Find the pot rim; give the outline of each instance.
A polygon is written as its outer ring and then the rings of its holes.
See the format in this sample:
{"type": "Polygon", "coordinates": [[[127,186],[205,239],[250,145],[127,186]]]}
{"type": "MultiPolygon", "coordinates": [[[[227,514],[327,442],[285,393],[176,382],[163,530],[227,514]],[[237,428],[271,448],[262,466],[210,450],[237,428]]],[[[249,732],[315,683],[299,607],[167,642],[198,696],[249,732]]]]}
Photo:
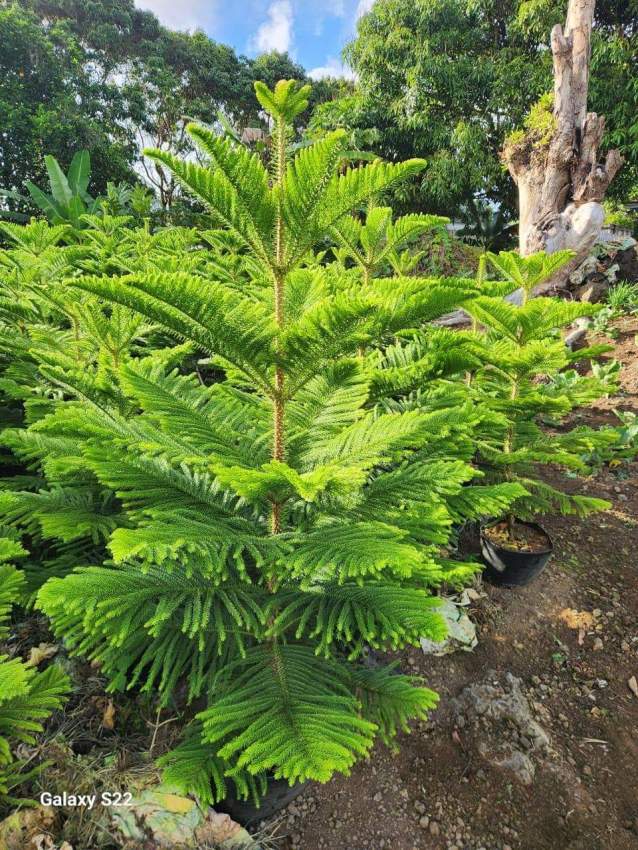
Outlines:
{"type": "Polygon", "coordinates": [[[517,524],[524,525],[539,531],[545,536],[548,544],[547,548],[527,552],[505,546],[491,539],[489,536],[485,535],[485,531],[491,527],[503,521],[502,517],[490,521],[486,523],[481,523],[480,532],[480,537],[485,539],[487,543],[496,548],[506,552],[512,552],[523,555],[533,555],[535,556],[553,553],[554,549],[553,542],[548,532],[538,523],[531,521],[527,521],[514,517],[517,524]]]}

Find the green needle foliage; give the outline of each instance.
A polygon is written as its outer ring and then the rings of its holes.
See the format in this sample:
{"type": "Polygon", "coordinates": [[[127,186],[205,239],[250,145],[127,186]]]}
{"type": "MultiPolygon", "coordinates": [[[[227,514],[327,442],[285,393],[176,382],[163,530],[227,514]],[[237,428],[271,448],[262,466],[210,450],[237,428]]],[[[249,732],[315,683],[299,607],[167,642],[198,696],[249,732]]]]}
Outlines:
{"type": "Polygon", "coordinates": [[[332,228],[332,236],[336,243],[333,252],[338,260],[345,266],[349,260],[360,270],[363,280],[366,282],[385,268],[391,267],[398,276],[410,275],[426,252],[410,250],[411,244],[430,231],[440,229],[450,220],[439,216],[416,214],[402,216],[393,222],[392,209],[388,207],[372,206],[368,210],[364,222],[353,216],[345,216],[332,228]]]}
{"type": "MultiPolygon", "coordinates": [[[[17,658],[11,658],[0,651],[0,808],[21,804],[30,802],[13,796],[14,790],[37,774],[42,768],[42,764],[27,769],[28,761],[14,757],[13,749],[21,743],[33,744],[38,733],[42,731],[42,723],[55,710],[61,707],[69,687],[69,681],[59,668],[52,666],[40,673],[17,658]]],[[[17,541],[9,537],[0,537],[0,641],[7,637],[8,629],[6,624],[13,604],[23,591],[24,575],[9,562],[24,557],[27,553],[17,541]]]]}
{"type": "MultiPolygon", "coordinates": [[[[68,401],[68,382],[96,401],[125,408],[127,403],[117,385],[116,367],[132,356],[151,356],[158,351],[152,343],[166,345],[167,340],[137,314],[118,306],[111,308],[92,295],[70,300],[62,282],[70,276],[98,268],[114,271],[153,263],[166,255],[166,237],[125,229],[126,220],[92,216],[70,245],[63,244],[69,228],[35,221],[24,227],[11,224],[1,225],[10,247],[0,253],[0,409],[4,450],[0,455],[0,488],[14,495],[0,494],[5,520],[29,532],[31,557],[23,566],[31,596],[49,575],[62,575],[79,563],[100,563],[105,556],[104,541],[116,526],[120,509],[114,496],[87,471],[78,453],[75,433],[67,429],[62,435],[47,429],[47,417],[68,401]]],[[[188,245],[193,238],[176,232],[170,236],[171,250],[177,245],[188,245]]],[[[162,347],[163,362],[176,353],[162,347]]]]}
{"type": "Polygon", "coordinates": [[[588,496],[565,494],[540,479],[536,465],[550,463],[581,474],[589,472],[588,457],[614,446],[618,440],[618,431],[612,428],[567,427],[560,425],[571,411],[617,389],[614,381],[597,376],[582,376],[569,367],[577,361],[594,357],[607,350],[606,345],[571,353],[558,332],[578,318],[595,315],[599,305],[540,297],[529,299],[533,291],[572,258],[571,252],[564,251],[551,255],[538,254],[523,258],[512,252],[486,255],[490,263],[507,280],[522,290],[522,303],[519,307],[500,298],[481,296],[464,306],[474,320],[477,347],[473,352],[480,363],[469,377],[472,396],[480,406],[488,405],[495,417],[478,441],[478,461],[491,481],[519,481],[528,492],[514,503],[511,511],[524,518],[554,510],[582,515],[609,507],[609,502],[588,496]],[[550,438],[542,424],[560,426],[550,438]]]}
{"type": "Polygon", "coordinates": [[[225,796],[230,781],[239,795],[259,795],[267,776],[325,781],[337,771],[344,773],[369,752],[376,737],[388,741],[413,718],[424,718],[438,697],[421,681],[384,666],[371,668],[363,662],[368,648],[395,649],[446,633],[431,592],[442,583],[462,584],[477,566],[449,560],[447,546],[456,523],[506,507],[525,492],[517,482],[473,487],[472,434],[481,416],[455,394],[443,404],[439,384],[422,382],[420,404],[410,409],[380,403],[385,351],[397,338],[477,296],[473,282],[397,276],[360,278],[337,264],[321,264],[312,251],[339,231],[345,217],[423,169],[423,161],[343,168],[346,134],[335,132],[309,147],[291,151],[290,126],[307,105],[308,88],[281,81],[273,91],[257,84],[257,100],[273,121],[271,169],[235,141],[193,124],[188,130],[208,161],[204,166],[160,151],[147,152],[209,207],[216,230],[113,235],[104,222],[81,231],[87,254],[67,276],[58,333],[75,328],[88,353],[73,364],[27,347],[40,375],[58,395],[38,420],[3,437],[46,484],[34,490],[14,488],[3,493],[0,508],[6,520],[47,546],[90,540],[102,559],[75,557],[76,570],[47,581],[37,600],[71,651],[98,662],[114,688],[137,688],[157,695],[162,706],[198,705],[181,746],[161,759],[170,780],[207,801],[225,796]],[[135,320],[175,344],[137,346],[135,320]],[[129,342],[121,349],[111,343],[115,323],[129,342]]]}

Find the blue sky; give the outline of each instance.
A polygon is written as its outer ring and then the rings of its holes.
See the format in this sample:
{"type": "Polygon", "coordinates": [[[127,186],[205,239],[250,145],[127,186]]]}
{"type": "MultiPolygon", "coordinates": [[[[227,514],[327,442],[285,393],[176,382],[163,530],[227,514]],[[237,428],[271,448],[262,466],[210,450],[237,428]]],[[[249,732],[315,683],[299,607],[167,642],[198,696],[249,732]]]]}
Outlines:
{"type": "Polygon", "coordinates": [[[349,73],[342,65],[340,55],[343,46],[353,36],[357,18],[371,7],[371,0],[135,0],[137,6],[154,12],[165,25],[175,29],[191,30],[199,27],[217,41],[231,45],[238,53],[251,56],[273,49],[287,51],[315,77],[349,73]]]}

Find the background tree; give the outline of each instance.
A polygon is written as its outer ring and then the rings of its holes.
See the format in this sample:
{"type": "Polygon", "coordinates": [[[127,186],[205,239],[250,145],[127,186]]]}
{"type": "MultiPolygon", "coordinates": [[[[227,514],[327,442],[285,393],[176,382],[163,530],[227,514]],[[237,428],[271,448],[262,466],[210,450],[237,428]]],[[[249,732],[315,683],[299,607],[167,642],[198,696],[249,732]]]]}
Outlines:
{"type": "MultiPolygon", "coordinates": [[[[184,129],[189,117],[213,124],[220,110],[238,129],[263,121],[255,107],[253,88],[255,79],[265,79],[271,86],[281,77],[306,82],[306,72],[286,54],[273,52],[251,59],[239,55],[229,46],[217,43],[202,32],[175,32],[163,27],[152,13],[135,8],[133,0],[111,0],[107,3],[78,0],[16,0],[0,8],[0,40],[4,47],[0,59],[0,118],[4,133],[0,164],[0,188],[23,191],[26,179],[39,185],[46,180],[44,156],[51,153],[66,171],[75,152],[82,147],[91,150],[94,192],[104,194],[107,181],[133,180],[137,169],[154,188],[163,207],[171,208],[180,191],[167,170],[142,161],[141,149],[147,144],[182,155],[194,153],[184,129]]],[[[306,125],[313,103],[326,98],[341,84],[325,81],[297,124],[306,125]]]]}
{"type": "Polygon", "coordinates": [[[577,251],[572,265],[580,263],[601,232],[604,220],[602,201],[623,160],[619,149],[608,150],[604,156],[601,149],[605,127],[605,117],[588,111],[592,27],[596,0],[569,0],[565,26],[556,23],[551,32],[551,49],[554,78],[553,96],[537,106],[526,122],[526,129],[509,137],[502,155],[519,190],[519,249],[524,256],[538,251],[556,252],[566,248],[577,251]]]}
{"type": "Polygon", "coordinates": [[[46,182],[45,155],[52,152],[67,169],[75,150],[90,148],[97,189],[102,191],[108,179],[122,179],[130,175],[130,167],[134,154],[132,139],[126,132],[118,130],[125,115],[123,93],[110,83],[94,79],[86,68],[83,48],[64,24],[53,22],[47,29],[33,12],[14,3],[0,8],[0,122],[2,128],[2,144],[0,148],[0,187],[23,190],[26,179],[38,184],[46,182]]]}
{"type": "Polygon", "coordinates": [[[359,144],[393,161],[417,152],[428,159],[428,172],[399,199],[412,208],[450,214],[455,213],[478,194],[513,207],[512,187],[499,162],[498,153],[504,135],[521,121],[530,102],[544,90],[547,72],[544,62],[532,62],[537,44],[516,25],[516,1],[500,4],[487,0],[469,4],[466,0],[390,0],[376,4],[359,22],[357,36],[345,51],[360,80],[355,96],[342,104],[338,101],[319,111],[328,125],[349,126],[359,132],[359,144]]]}
{"type": "MultiPolygon", "coordinates": [[[[457,215],[475,198],[503,206],[510,219],[516,217],[516,194],[511,180],[503,170],[499,156],[505,137],[522,124],[529,109],[551,86],[551,54],[547,48],[550,26],[564,19],[567,2],[511,0],[499,4],[492,0],[384,0],[359,20],[357,36],[345,52],[359,77],[356,93],[321,107],[314,120],[314,129],[343,127],[349,130],[358,147],[374,151],[391,160],[424,155],[430,166],[422,178],[397,197],[405,208],[457,215]]],[[[618,146],[634,170],[638,164],[636,117],[638,113],[638,89],[632,76],[636,66],[638,19],[635,2],[603,2],[596,16],[593,37],[591,105],[608,116],[607,132],[602,144],[618,146]]],[[[624,183],[613,187],[618,197],[624,197],[635,180],[636,171],[626,172],[624,183]]]]}

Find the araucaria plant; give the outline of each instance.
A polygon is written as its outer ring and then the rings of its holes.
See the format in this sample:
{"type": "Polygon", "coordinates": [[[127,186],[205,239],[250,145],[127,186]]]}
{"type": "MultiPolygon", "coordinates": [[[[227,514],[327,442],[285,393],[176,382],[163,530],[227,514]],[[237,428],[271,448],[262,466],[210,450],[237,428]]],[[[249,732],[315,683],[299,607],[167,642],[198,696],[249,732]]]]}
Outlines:
{"type": "Polygon", "coordinates": [[[15,796],[14,790],[40,772],[41,766],[23,758],[15,757],[14,750],[20,744],[34,744],[37,733],[42,731],[42,724],[54,710],[62,706],[70,685],[68,678],[59,667],[52,665],[41,673],[18,657],[10,657],[2,651],[2,641],[7,637],[8,629],[6,624],[13,604],[20,597],[24,583],[24,574],[15,568],[11,562],[28,554],[17,541],[9,537],[0,537],[0,812],[4,807],[29,802],[15,796]]]}
{"type": "Polygon", "coordinates": [[[561,427],[549,437],[546,426],[559,426],[571,411],[616,389],[613,381],[593,375],[580,375],[569,365],[608,350],[604,345],[572,352],[558,332],[577,318],[594,315],[600,306],[582,302],[568,302],[555,298],[531,297],[534,290],[572,257],[571,251],[562,251],[551,255],[537,254],[524,258],[513,252],[487,253],[488,262],[511,284],[517,287],[520,304],[511,303],[499,297],[481,296],[465,305],[476,326],[473,354],[476,364],[469,379],[470,393],[476,404],[493,412],[489,427],[477,433],[477,461],[490,481],[518,481],[526,491],[511,507],[510,526],[513,531],[513,514],[525,519],[555,510],[564,513],[586,514],[610,506],[605,500],[579,494],[568,495],[543,480],[538,469],[539,464],[550,464],[583,474],[588,472],[588,458],[592,453],[613,446],[620,437],[613,428],[561,427]]]}
{"type": "MultiPolygon", "coordinates": [[[[312,249],[332,236],[343,217],[422,169],[422,161],[344,168],[345,138],[339,131],[289,157],[289,126],[307,104],[308,90],[283,81],[272,91],[257,84],[257,99],[273,120],[272,173],[244,147],[193,124],[188,131],[210,161],[206,167],[155,150],[148,153],[207,205],[222,231],[204,232],[191,245],[178,241],[145,264],[111,258],[107,275],[70,275],[64,300],[104,299],[113,309],[133,312],[198,354],[197,371],[171,368],[179,359],[130,353],[116,359],[104,351],[101,372],[66,368],[64,363],[42,363],[41,373],[60,390],[50,411],[30,425],[22,440],[28,460],[50,484],[36,495],[41,502],[73,505],[75,490],[99,492],[109,505],[108,558],[47,581],[38,602],[70,650],[96,662],[115,688],[138,688],[157,695],[162,706],[193,706],[183,743],[162,759],[170,779],[206,801],[225,796],[229,777],[239,794],[258,793],[267,776],[325,781],[336,771],[345,773],[370,750],[377,736],[388,742],[412,718],[424,718],[438,698],[422,682],[382,664],[363,663],[368,649],[396,649],[445,634],[432,590],[445,581],[460,585],[476,567],[448,560],[446,548],[454,522],[503,509],[523,491],[517,483],[473,488],[472,431],[477,419],[470,405],[423,403],[419,409],[384,411],[372,389],[377,373],[374,350],[475,296],[471,284],[414,277],[354,277],[337,264],[318,264],[312,249]]],[[[38,522],[24,506],[33,498],[15,491],[3,495],[2,510],[15,525],[38,522]]],[[[65,531],[61,514],[47,514],[39,532],[45,543],[65,531]]],[[[86,520],[100,505],[81,503],[86,520]]]]}

